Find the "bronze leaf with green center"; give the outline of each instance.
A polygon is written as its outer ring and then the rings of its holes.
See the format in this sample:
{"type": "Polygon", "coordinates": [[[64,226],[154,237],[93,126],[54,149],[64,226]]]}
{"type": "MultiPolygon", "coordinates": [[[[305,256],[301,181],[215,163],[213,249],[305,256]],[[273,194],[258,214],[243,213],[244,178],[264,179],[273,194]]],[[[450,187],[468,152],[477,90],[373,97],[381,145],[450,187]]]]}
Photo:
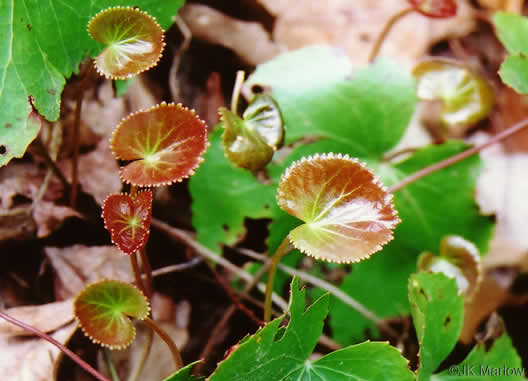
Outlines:
{"type": "Polygon", "coordinates": [[[87,287],[76,296],[74,303],[74,313],[84,333],[94,342],[112,349],[122,349],[128,346],[135,337],[135,327],[130,318],[142,320],[146,318],[150,310],[149,304],[146,298],[136,287],[124,282],[113,280],[105,280],[93,284],[87,287]]]}

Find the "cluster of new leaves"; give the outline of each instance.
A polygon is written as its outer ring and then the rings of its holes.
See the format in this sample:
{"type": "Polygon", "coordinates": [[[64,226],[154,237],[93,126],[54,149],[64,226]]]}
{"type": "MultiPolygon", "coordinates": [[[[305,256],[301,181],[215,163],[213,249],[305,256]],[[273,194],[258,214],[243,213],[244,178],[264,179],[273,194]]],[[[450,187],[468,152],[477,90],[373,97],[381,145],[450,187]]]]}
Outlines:
{"type": "MultiPolygon", "coordinates": [[[[388,187],[423,168],[465,150],[468,145],[457,141],[421,148],[403,160],[395,163],[384,160],[385,153],[393,149],[402,138],[411,120],[417,99],[414,79],[396,66],[384,61],[354,72],[347,58],[327,47],[319,46],[306,48],[285,54],[268,63],[259,66],[246,85],[250,88],[256,85],[270,89],[281,109],[286,131],[285,142],[294,148],[275,158],[266,168],[272,182],[262,183],[249,172],[235,167],[225,158],[221,143],[221,129],[214,131],[210,138],[211,147],[205,157],[205,162],[190,181],[190,188],[193,198],[193,222],[199,241],[218,252],[221,244],[234,245],[244,234],[244,218],[272,218],[267,247],[272,254],[285,237],[303,222],[281,210],[274,199],[281,175],[295,161],[311,155],[335,152],[361,159],[388,187]],[[213,185],[209,179],[214,175],[216,180],[213,185]]],[[[394,195],[394,205],[402,221],[396,228],[393,241],[368,260],[354,265],[353,271],[346,275],[340,288],[381,317],[396,317],[410,313],[406,289],[408,277],[416,268],[417,257],[425,250],[436,252],[443,236],[455,234],[474,242],[481,251],[485,253],[493,224],[491,219],[480,215],[474,200],[475,182],[481,161],[475,156],[413,183],[394,195]]],[[[377,330],[373,324],[347,305],[337,300],[330,307],[330,324],[334,339],[346,344],[362,340],[367,329],[377,330]]],[[[285,263],[293,264],[300,256],[292,255],[285,258],[285,263]]],[[[282,287],[285,277],[277,287],[282,287]]]]}
{"type": "MultiPolygon", "coordinates": [[[[392,380],[415,380],[415,374],[409,369],[407,361],[396,348],[385,342],[368,342],[343,348],[315,360],[309,359],[322,331],[324,320],[328,313],[329,296],[325,294],[306,309],[305,304],[305,292],[299,289],[298,281],[295,277],[291,284],[291,294],[289,308],[289,322],[286,327],[280,326],[286,315],[274,320],[252,336],[244,339],[234,347],[228,356],[207,380],[214,381],[228,381],[245,380],[260,381],[279,380],[284,381],[303,380],[367,380],[371,381],[392,380]]],[[[410,277],[408,285],[408,296],[412,309],[412,314],[420,346],[420,361],[416,380],[448,380],[459,374],[447,370],[433,374],[455,345],[462,327],[464,311],[463,297],[458,295],[455,281],[443,275],[421,272],[410,277]]],[[[479,380],[493,379],[499,368],[521,369],[521,360],[512,345],[509,336],[505,333],[487,348],[485,344],[478,344],[462,363],[457,366],[461,373],[465,365],[483,364],[488,368],[475,370],[479,380]]],[[[198,379],[189,375],[191,364],[164,381],[198,381],[198,379]]],[[[511,379],[518,380],[524,379],[513,375],[511,379]]]]}

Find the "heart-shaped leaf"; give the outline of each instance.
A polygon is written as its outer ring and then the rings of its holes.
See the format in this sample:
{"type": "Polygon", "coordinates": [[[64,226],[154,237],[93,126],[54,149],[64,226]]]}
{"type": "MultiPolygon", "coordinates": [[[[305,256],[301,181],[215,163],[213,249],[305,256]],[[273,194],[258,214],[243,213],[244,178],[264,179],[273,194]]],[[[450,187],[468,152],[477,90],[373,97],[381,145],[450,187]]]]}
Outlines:
{"type": "Polygon", "coordinates": [[[457,5],[456,0],[408,0],[409,2],[415,9],[417,11],[428,17],[435,18],[445,18],[455,16],[457,12],[457,5]]]}
{"type": "Polygon", "coordinates": [[[223,136],[223,143],[226,155],[236,166],[254,171],[262,169],[271,161],[274,151],[282,146],[284,138],[284,129],[282,117],[278,106],[271,96],[267,95],[256,95],[252,100],[248,107],[243,114],[243,119],[234,113],[225,108],[220,108],[220,112],[225,130],[223,136]]]}
{"type": "Polygon", "coordinates": [[[419,258],[418,265],[419,270],[424,271],[429,271],[435,273],[442,273],[451,278],[455,278],[460,295],[464,293],[469,300],[475,293],[479,287],[482,275],[481,257],[478,250],[474,244],[458,236],[446,236],[440,243],[439,257],[427,252],[422,254],[419,258]]]}
{"type": "Polygon", "coordinates": [[[149,304],[146,298],[136,287],[124,282],[112,280],[105,280],[89,286],[79,293],[74,302],[74,313],[84,333],[96,343],[114,349],[123,349],[131,343],[135,337],[135,328],[130,318],[136,318],[140,320],[146,318],[150,310],[149,304]]]}
{"type": "Polygon", "coordinates": [[[116,158],[133,162],[121,168],[121,176],[124,181],[139,186],[154,186],[167,185],[181,180],[191,175],[203,160],[202,156],[207,147],[207,125],[195,115],[195,112],[184,107],[180,104],[168,104],[164,102],[145,111],[140,111],[125,118],[115,130],[111,142],[111,148],[116,158]]]}
{"type": "Polygon", "coordinates": [[[282,209],[305,222],[291,231],[289,237],[294,246],[301,251],[316,258],[339,263],[357,262],[371,255],[393,238],[393,230],[400,221],[393,207],[392,196],[372,173],[357,160],[338,154],[329,153],[301,159],[290,166],[281,177],[277,196],[278,204],[282,209]]]}
{"type": "Polygon", "coordinates": [[[418,79],[418,86],[417,93],[419,98],[423,100],[442,100],[442,121],[449,126],[460,124],[473,124],[488,116],[494,106],[494,91],[485,79],[465,67],[447,59],[431,59],[420,62],[413,70],[413,75],[418,79]]]}
{"type": "Polygon", "coordinates": [[[102,216],[104,217],[105,226],[110,233],[112,241],[120,250],[129,255],[134,253],[145,245],[148,239],[150,231],[151,216],[153,195],[151,190],[139,192],[133,197],[127,194],[114,194],[107,197],[104,203],[102,216]]]}
{"type": "Polygon", "coordinates": [[[164,31],[152,16],[135,8],[118,6],[103,10],[91,19],[88,25],[89,34],[93,39],[106,45],[106,47],[95,60],[95,65],[99,73],[110,79],[126,79],[149,69],[158,63],[165,45],[164,40],[164,31]]]}

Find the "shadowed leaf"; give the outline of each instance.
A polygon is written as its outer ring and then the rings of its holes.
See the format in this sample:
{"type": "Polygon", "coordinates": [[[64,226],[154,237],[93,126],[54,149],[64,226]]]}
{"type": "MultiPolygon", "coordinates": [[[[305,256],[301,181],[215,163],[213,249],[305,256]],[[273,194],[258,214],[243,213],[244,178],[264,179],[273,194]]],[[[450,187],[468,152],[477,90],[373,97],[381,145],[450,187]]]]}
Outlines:
{"type": "Polygon", "coordinates": [[[415,8],[415,10],[421,13],[425,16],[435,18],[445,18],[455,16],[457,12],[457,5],[456,0],[408,0],[411,5],[415,8]]]}
{"type": "Polygon", "coordinates": [[[339,263],[357,262],[369,256],[393,238],[393,229],[400,221],[393,207],[392,196],[372,173],[357,160],[341,155],[328,154],[312,156],[293,163],[281,177],[277,198],[279,205],[282,209],[305,222],[291,231],[289,237],[295,247],[305,253],[316,258],[339,263]]]}
{"type": "Polygon", "coordinates": [[[207,147],[207,126],[195,113],[179,104],[170,104],[162,103],[148,110],[135,113],[124,119],[114,132],[111,142],[112,151],[117,158],[133,162],[121,168],[121,176],[124,181],[139,186],[154,186],[167,185],[181,180],[192,175],[203,159],[202,155],[207,147]]]}
{"type": "Polygon", "coordinates": [[[93,17],[88,25],[89,34],[93,39],[106,45],[105,49],[98,55],[94,62],[98,72],[108,78],[113,79],[126,79],[145,71],[156,65],[160,58],[165,45],[164,41],[164,31],[152,16],[135,8],[118,6],[103,10],[93,17]]]}
{"type": "Polygon", "coordinates": [[[146,318],[150,310],[148,302],[144,295],[135,287],[127,283],[111,280],[105,280],[86,287],[76,298],[74,302],[74,313],[84,333],[96,343],[114,349],[122,349],[128,346],[133,340],[135,336],[135,328],[130,318],[136,318],[140,320],[146,318]]]}
{"type": "Polygon", "coordinates": [[[137,193],[135,197],[125,194],[116,194],[108,196],[104,203],[102,216],[105,222],[105,226],[111,235],[112,241],[120,250],[127,254],[133,254],[145,245],[149,237],[153,197],[152,192],[150,190],[137,193]]]}

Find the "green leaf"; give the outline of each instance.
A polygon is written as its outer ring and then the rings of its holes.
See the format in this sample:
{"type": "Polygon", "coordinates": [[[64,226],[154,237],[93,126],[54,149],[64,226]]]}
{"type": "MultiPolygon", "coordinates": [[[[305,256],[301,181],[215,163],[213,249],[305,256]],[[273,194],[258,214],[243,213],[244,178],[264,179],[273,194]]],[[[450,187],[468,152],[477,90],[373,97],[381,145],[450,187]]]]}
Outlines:
{"type": "Polygon", "coordinates": [[[431,381],[454,381],[458,380],[469,381],[495,381],[501,379],[515,381],[525,380],[526,372],[521,360],[514,347],[508,334],[505,331],[493,344],[489,349],[485,343],[477,344],[462,363],[451,366],[447,369],[431,377],[431,381]]]}
{"type": "Polygon", "coordinates": [[[124,282],[113,280],[104,280],[88,286],[79,293],[74,301],[74,314],[84,333],[94,342],[113,349],[122,349],[128,346],[135,337],[135,328],[130,318],[131,317],[141,320],[146,318],[150,310],[149,304],[145,296],[136,287],[124,282]]]}
{"type": "Polygon", "coordinates": [[[464,306],[463,297],[458,295],[458,291],[455,280],[447,277],[443,274],[437,274],[421,272],[410,277],[409,282],[409,298],[413,320],[420,346],[419,358],[420,362],[416,381],[428,381],[435,370],[453,349],[458,339],[464,320],[464,306]]]}
{"type": "Polygon", "coordinates": [[[266,88],[271,88],[272,94],[279,104],[285,123],[287,144],[302,138],[313,137],[326,138],[347,144],[352,152],[345,152],[358,157],[379,156],[396,145],[405,131],[412,115],[416,101],[414,81],[410,75],[401,71],[398,66],[382,61],[359,71],[353,74],[352,79],[347,79],[351,71],[350,63],[331,48],[318,46],[304,48],[294,52],[284,54],[269,62],[259,66],[247,81],[248,86],[260,85],[266,88]]]}
{"type": "Polygon", "coordinates": [[[28,124],[27,120],[33,109],[27,99],[31,96],[38,112],[48,120],[55,120],[59,117],[60,97],[66,79],[78,70],[79,63],[88,56],[94,56],[103,48],[90,38],[86,30],[89,19],[102,9],[113,5],[136,6],[157,18],[162,27],[169,27],[178,8],[182,6],[183,0],[170,1],[146,0],[77,0],[65,1],[51,0],[44,2],[37,0],[8,0],[0,2],[0,99],[0,147],[5,147],[5,153],[1,154],[4,150],[0,150],[0,166],[5,164],[14,157],[22,157],[27,146],[38,134],[39,128],[33,124],[28,124]]]}
{"type": "Polygon", "coordinates": [[[308,360],[322,331],[323,323],[328,307],[328,295],[323,296],[305,311],[305,291],[298,288],[298,279],[294,278],[291,285],[290,320],[285,330],[279,326],[284,316],[272,321],[254,335],[243,340],[229,356],[217,369],[209,379],[211,381],[234,381],[238,380],[269,381],[319,380],[324,381],[345,380],[367,380],[371,381],[392,379],[397,380],[413,380],[413,373],[407,368],[407,363],[398,350],[387,343],[365,343],[333,352],[315,361],[308,360]]]}
{"type": "Polygon", "coordinates": [[[198,381],[202,380],[202,378],[198,378],[191,375],[190,373],[192,369],[193,366],[200,362],[201,361],[196,361],[180,369],[172,375],[162,381],[198,381]]]}
{"type": "Polygon", "coordinates": [[[234,167],[225,156],[221,143],[223,128],[218,128],[209,136],[211,145],[204,156],[205,161],[198,169],[189,182],[190,191],[193,197],[192,211],[193,225],[197,231],[197,239],[206,246],[216,251],[220,249],[219,244],[233,245],[245,235],[244,218],[271,218],[271,206],[275,204],[275,192],[272,186],[262,184],[248,171],[240,168],[234,167]]]}
{"type": "Polygon", "coordinates": [[[522,54],[514,54],[509,56],[508,56],[501,66],[499,72],[500,77],[504,83],[510,86],[517,92],[521,94],[528,94],[528,60],[526,56],[522,54]]]}
{"type": "Polygon", "coordinates": [[[520,15],[501,12],[497,12],[493,17],[493,22],[499,38],[502,43],[511,55],[507,57],[505,61],[501,66],[499,73],[502,80],[516,91],[520,93],[528,93],[528,65],[526,57],[528,54],[528,43],[525,37],[528,33],[528,18],[524,17],[520,15]]]}

